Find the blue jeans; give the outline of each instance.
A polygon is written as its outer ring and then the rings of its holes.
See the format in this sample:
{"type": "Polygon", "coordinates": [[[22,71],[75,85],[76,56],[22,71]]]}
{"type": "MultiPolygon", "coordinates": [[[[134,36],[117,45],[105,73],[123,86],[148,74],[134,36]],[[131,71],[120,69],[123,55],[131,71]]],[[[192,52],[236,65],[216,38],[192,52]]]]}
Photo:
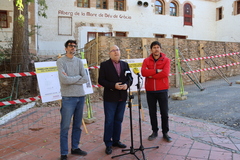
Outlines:
{"type": "Polygon", "coordinates": [[[112,143],[117,142],[120,140],[121,131],[123,118],[126,105],[126,101],[112,102],[108,102],[104,101],[104,112],[105,116],[104,131],[104,135],[103,140],[106,146],[112,146],[112,143]]]}
{"type": "Polygon", "coordinates": [[[71,145],[72,149],[77,149],[79,144],[81,133],[82,132],[81,128],[83,111],[85,99],[84,95],[83,97],[62,97],[62,106],[60,110],[61,115],[60,134],[60,143],[61,155],[67,155],[68,153],[68,132],[70,127],[69,127],[71,122],[72,116],[73,118],[72,131],[71,141],[71,145]]]}

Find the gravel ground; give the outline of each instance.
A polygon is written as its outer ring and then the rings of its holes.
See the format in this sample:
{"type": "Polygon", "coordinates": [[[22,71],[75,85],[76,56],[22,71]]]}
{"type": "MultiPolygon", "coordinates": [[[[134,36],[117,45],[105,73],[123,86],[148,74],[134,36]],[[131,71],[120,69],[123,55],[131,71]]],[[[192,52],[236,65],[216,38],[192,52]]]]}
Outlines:
{"type": "MultiPolygon", "coordinates": [[[[206,89],[202,91],[195,85],[191,85],[185,86],[185,91],[188,92],[187,99],[185,100],[173,100],[169,97],[169,113],[172,114],[186,117],[196,119],[204,120],[209,122],[221,124],[232,128],[232,129],[240,131],[240,96],[239,98],[240,84],[234,83],[238,80],[240,80],[240,76],[237,76],[228,78],[229,82],[233,82],[231,86],[225,80],[221,79],[202,83],[202,87],[206,89]]],[[[145,93],[141,93],[141,101],[143,107],[147,107],[147,105],[145,93]]],[[[169,96],[173,93],[179,92],[179,88],[171,88],[169,91],[169,96]]],[[[138,95],[134,96],[133,104],[138,104],[138,95]]]]}

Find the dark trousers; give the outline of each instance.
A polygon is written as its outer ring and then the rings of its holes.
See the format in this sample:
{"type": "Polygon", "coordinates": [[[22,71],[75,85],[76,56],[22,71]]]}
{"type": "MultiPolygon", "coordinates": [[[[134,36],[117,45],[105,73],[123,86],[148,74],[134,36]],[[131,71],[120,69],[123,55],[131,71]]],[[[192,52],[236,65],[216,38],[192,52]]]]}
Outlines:
{"type": "Polygon", "coordinates": [[[124,113],[126,106],[126,101],[112,102],[108,102],[104,101],[104,111],[105,115],[104,130],[104,135],[103,139],[105,143],[106,146],[112,146],[112,143],[118,142],[120,139],[122,124],[123,119],[124,117],[124,113]]]}
{"type": "Polygon", "coordinates": [[[158,102],[160,109],[161,118],[162,128],[162,132],[163,134],[168,132],[169,131],[168,112],[168,92],[166,91],[167,92],[163,92],[153,93],[147,92],[147,100],[149,111],[150,118],[152,129],[155,133],[156,132],[160,129],[158,127],[157,110],[157,102],[158,102]]]}

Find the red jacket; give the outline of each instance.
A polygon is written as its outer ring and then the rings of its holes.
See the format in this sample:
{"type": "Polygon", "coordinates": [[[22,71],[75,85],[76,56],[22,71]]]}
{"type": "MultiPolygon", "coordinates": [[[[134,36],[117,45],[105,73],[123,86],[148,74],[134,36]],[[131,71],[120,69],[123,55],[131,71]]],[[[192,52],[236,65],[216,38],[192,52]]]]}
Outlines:
{"type": "Polygon", "coordinates": [[[170,59],[166,57],[167,56],[163,53],[161,53],[161,57],[155,62],[154,58],[153,58],[152,54],[148,57],[144,59],[141,70],[141,73],[143,77],[147,77],[145,79],[145,87],[146,91],[156,91],[169,89],[169,79],[168,79],[170,71],[170,59]],[[156,71],[157,69],[161,69],[162,71],[158,73],[156,71]],[[151,77],[151,78],[149,77],[150,75],[151,77]]]}

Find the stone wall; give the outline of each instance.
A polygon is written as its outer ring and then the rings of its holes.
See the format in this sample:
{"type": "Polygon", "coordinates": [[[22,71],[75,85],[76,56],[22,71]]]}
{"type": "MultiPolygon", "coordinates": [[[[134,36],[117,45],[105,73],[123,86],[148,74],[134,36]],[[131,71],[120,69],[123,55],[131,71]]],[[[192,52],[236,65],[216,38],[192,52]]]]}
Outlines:
{"type": "MultiPolygon", "coordinates": [[[[212,56],[219,55],[236,52],[240,52],[240,43],[230,42],[203,41],[197,40],[174,39],[164,38],[142,38],[120,37],[106,37],[102,36],[93,40],[85,45],[85,56],[88,62],[88,66],[99,66],[100,63],[108,59],[109,57],[108,53],[111,46],[114,45],[118,45],[121,51],[122,59],[144,58],[150,54],[150,45],[152,41],[158,40],[162,45],[162,52],[166,54],[172,60],[171,65],[171,73],[176,73],[175,60],[175,48],[179,49],[181,59],[198,58],[208,56],[212,56]]],[[[182,68],[186,71],[195,70],[224,65],[239,62],[240,58],[240,55],[236,55],[232,56],[229,56],[217,58],[202,60],[189,61],[187,65],[185,62],[181,62],[182,68]]],[[[233,66],[207,71],[195,73],[195,75],[201,83],[202,82],[223,78],[219,74],[224,74],[228,77],[238,75],[240,74],[240,65],[233,66]]],[[[98,69],[90,71],[93,84],[97,84],[98,69]]],[[[176,86],[178,81],[175,75],[170,76],[170,80],[171,86],[176,86]]],[[[183,77],[184,85],[193,84],[192,80],[185,75],[183,77]]],[[[189,75],[193,77],[193,74],[189,74],[189,75]]]]}

